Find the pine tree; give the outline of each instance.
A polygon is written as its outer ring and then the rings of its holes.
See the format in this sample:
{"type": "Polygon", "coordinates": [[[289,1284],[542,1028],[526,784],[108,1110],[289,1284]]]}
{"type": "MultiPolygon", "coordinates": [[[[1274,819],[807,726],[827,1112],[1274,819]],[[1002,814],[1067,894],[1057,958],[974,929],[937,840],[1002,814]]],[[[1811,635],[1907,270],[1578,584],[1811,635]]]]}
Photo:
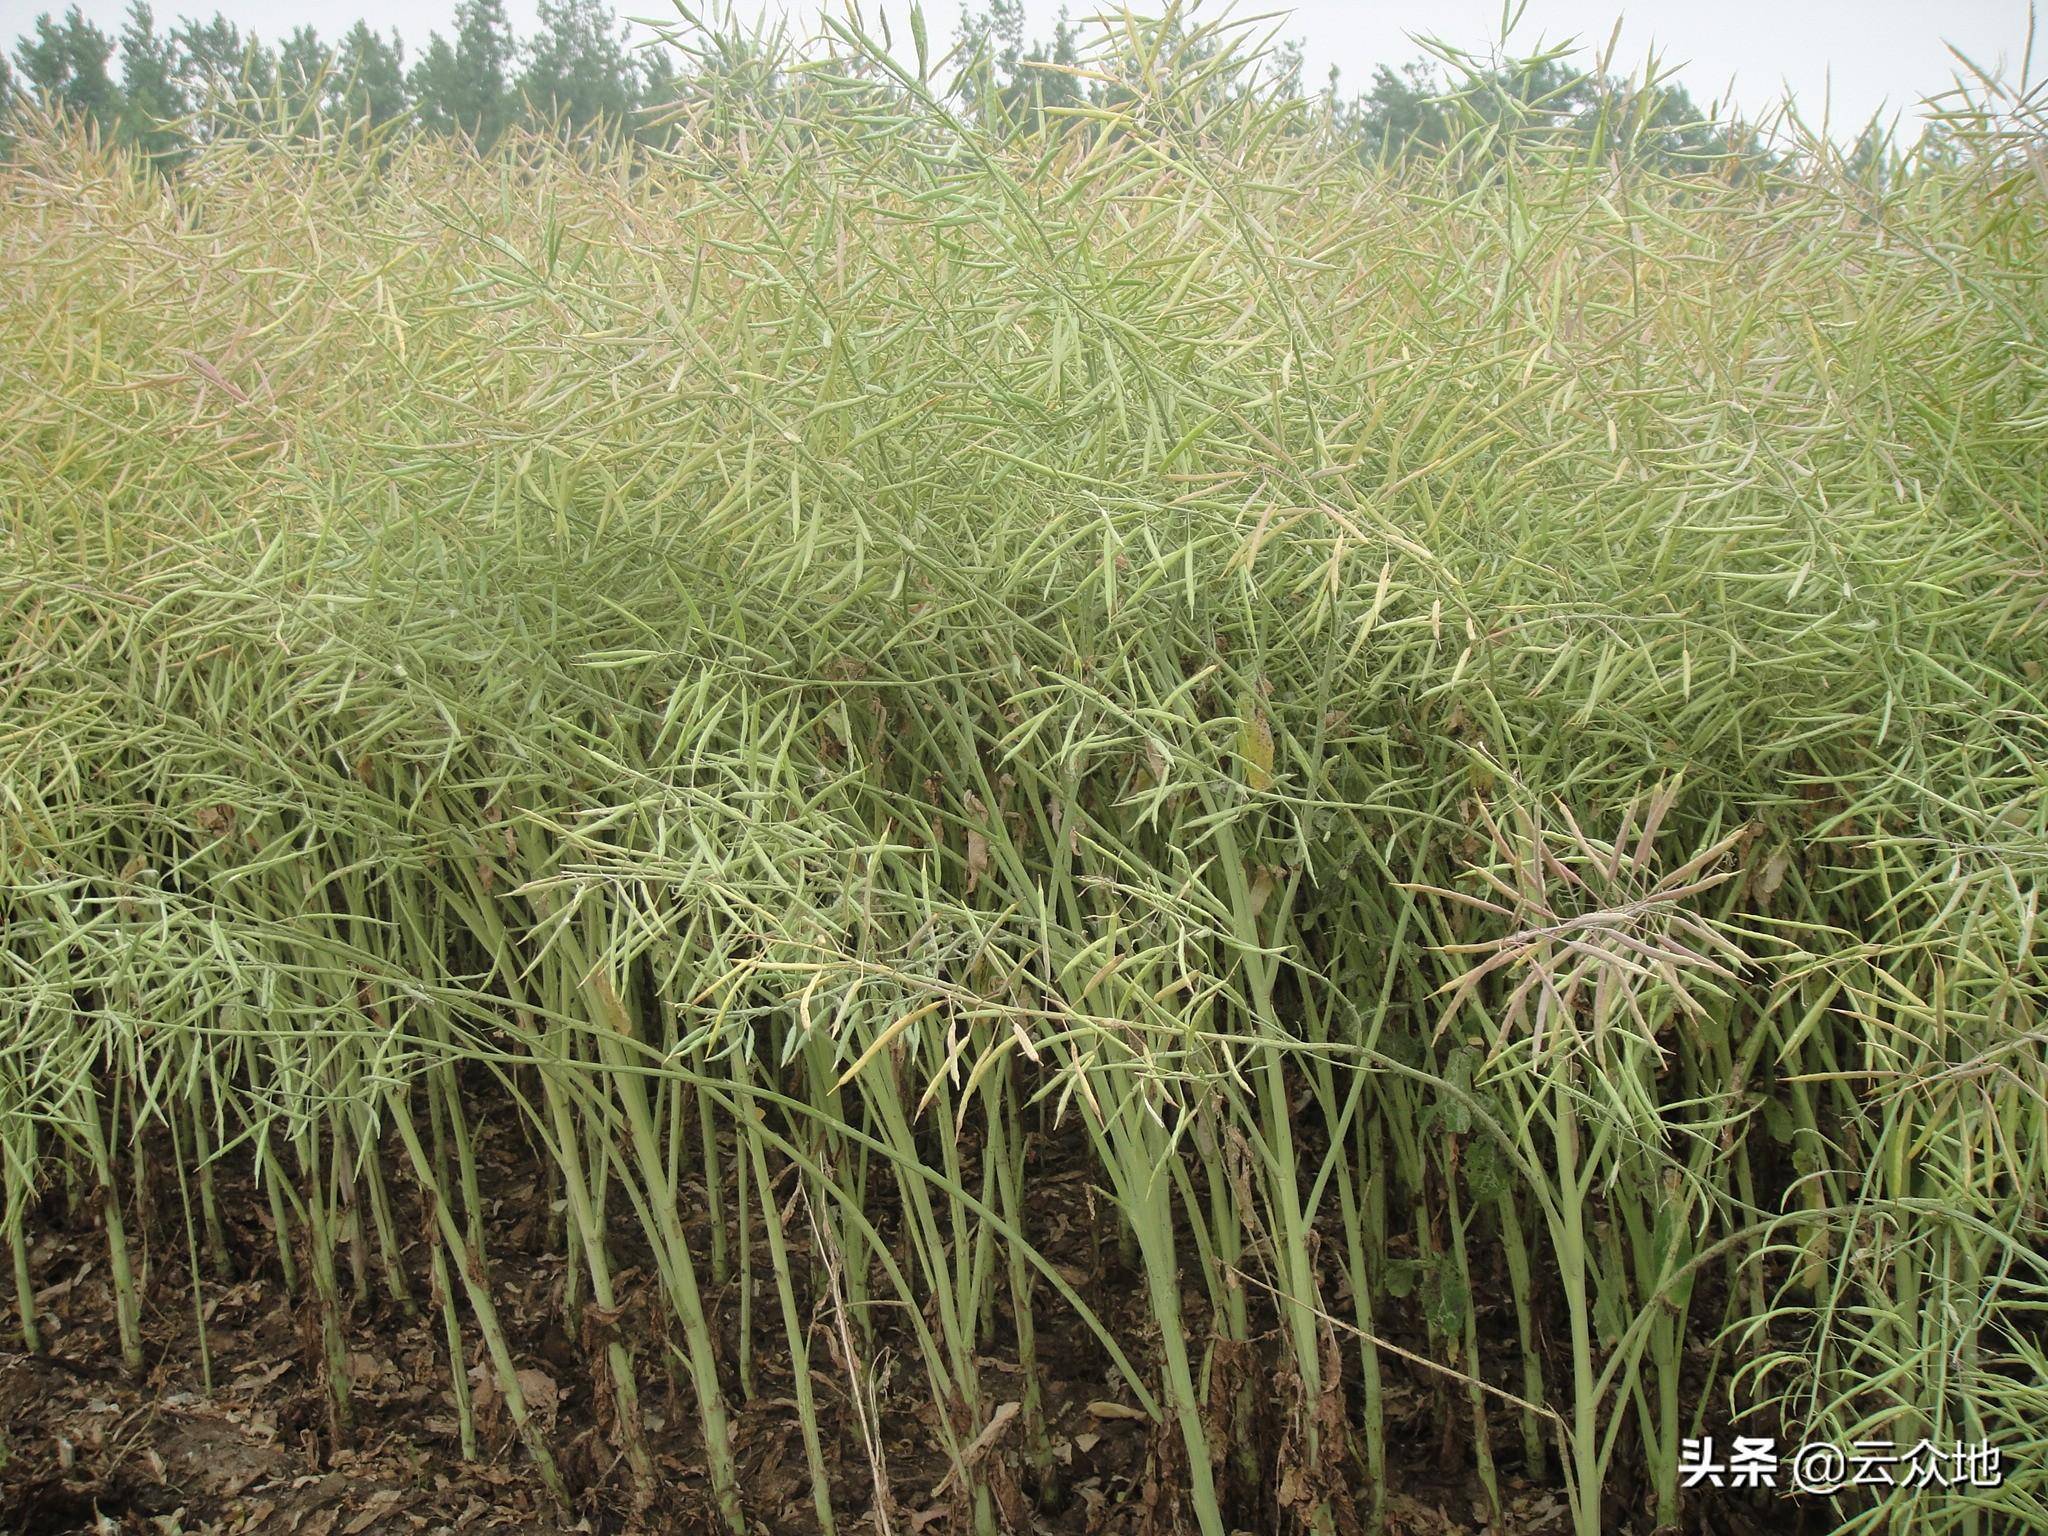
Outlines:
{"type": "Polygon", "coordinates": [[[403,45],[395,30],[388,41],[359,20],[343,38],[334,68],[336,105],[348,122],[365,120],[373,130],[406,114],[409,106],[403,62],[403,45]]]}
{"type": "Polygon", "coordinates": [[[455,36],[451,43],[435,33],[409,81],[423,125],[443,131],[461,131],[483,146],[491,144],[515,119],[518,103],[511,84],[517,57],[516,41],[501,0],[462,0],[455,11],[455,36]]]}
{"type": "Polygon", "coordinates": [[[43,93],[62,108],[88,119],[107,135],[117,133],[125,112],[123,94],[107,69],[115,44],[87,20],[74,4],[59,24],[47,12],[36,17],[34,37],[21,39],[16,56],[28,88],[43,93]]]}
{"type": "Polygon", "coordinates": [[[604,0],[539,0],[540,33],[529,44],[527,65],[518,85],[528,111],[546,120],[559,113],[572,127],[583,128],[600,119],[621,124],[639,103],[641,83],[626,29],[604,0]]]}
{"type": "Polygon", "coordinates": [[[1048,120],[1044,109],[1077,106],[1085,99],[1079,80],[1068,72],[1079,64],[1078,37],[1063,7],[1056,23],[1052,42],[1025,45],[1023,0],[992,0],[985,12],[964,15],[958,37],[967,55],[983,54],[987,73],[979,80],[971,73],[965,83],[970,100],[992,99],[1008,122],[1020,128],[1042,129],[1048,120]]]}
{"type": "Polygon", "coordinates": [[[180,158],[186,135],[178,123],[190,108],[178,81],[175,55],[171,40],[156,31],[152,10],[143,0],[133,0],[121,37],[124,136],[161,168],[168,169],[180,158]]]}
{"type": "Polygon", "coordinates": [[[459,126],[454,110],[457,68],[454,51],[449,41],[437,33],[431,33],[425,49],[406,76],[406,86],[420,125],[431,131],[445,134],[455,132],[459,126]]]}
{"type": "Polygon", "coordinates": [[[1043,127],[1045,109],[1079,106],[1085,100],[1081,82],[1070,71],[1078,66],[1079,58],[1076,33],[1069,21],[1067,11],[1063,7],[1056,22],[1051,45],[1038,44],[1018,62],[1013,89],[1019,108],[1028,106],[1036,125],[1043,127]]]}
{"type": "Polygon", "coordinates": [[[275,87],[275,59],[254,34],[244,39],[238,27],[218,12],[208,22],[186,17],[171,33],[176,52],[178,77],[193,107],[231,108],[270,97],[275,87]]]}
{"type": "Polygon", "coordinates": [[[311,130],[323,96],[332,88],[333,54],[320,40],[312,26],[300,26],[291,33],[278,50],[278,86],[287,114],[304,129],[311,130]]]}
{"type": "Polygon", "coordinates": [[[1443,147],[1452,136],[1451,119],[1440,102],[1446,91],[1434,78],[1427,65],[1418,59],[1395,69],[1383,64],[1374,68],[1371,87],[1349,113],[1349,124],[1368,158],[1394,160],[1426,147],[1443,147]]]}

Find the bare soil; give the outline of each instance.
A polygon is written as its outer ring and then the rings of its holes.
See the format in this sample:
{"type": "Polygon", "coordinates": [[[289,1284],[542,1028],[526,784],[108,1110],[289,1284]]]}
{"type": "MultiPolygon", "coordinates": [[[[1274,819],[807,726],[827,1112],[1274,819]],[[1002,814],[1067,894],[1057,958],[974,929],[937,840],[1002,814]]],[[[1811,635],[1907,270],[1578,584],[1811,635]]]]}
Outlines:
{"type": "MultiPolygon", "coordinates": [[[[192,1280],[175,1186],[154,1192],[131,1237],[144,1279],[145,1375],[120,1370],[104,1236],[93,1201],[54,1201],[31,1219],[43,1354],[0,1353],[0,1530],[24,1536],[77,1532],[186,1536],[440,1536],[460,1532],[717,1532],[686,1381],[670,1368],[649,1273],[620,1238],[622,1324],[635,1339],[647,1436],[660,1475],[652,1500],[635,1497],[594,1402],[584,1352],[564,1328],[564,1252],[524,1147],[487,1129],[479,1138],[490,1218],[489,1270],[528,1398],[547,1426],[575,1501],[568,1512],[553,1505],[500,1411],[480,1349],[465,1365],[477,1396],[478,1459],[462,1459],[441,1316],[427,1301],[426,1253],[415,1244],[405,1256],[416,1305],[410,1312],[384,1292],[373,1251],[347,1313],[352,1424],[336,1425],[323,1379],[317,1315],[284,1288],[262,1200],[243,1175],[221,1179],[231,1273],[200,1267],[207,1361],[202,1365],[192,1280]]],[[[1035,1310],[1053,1465],[1035,1471],[1006,1429],[989,1446],[1013,1529],[1065,1536],[1166,1536],[1183,1528],[1177,1439],[1138,1416],[1098,1343],[1053,1297],[1035,1310]]],[[[822,1321],[814,1336],[813,1375],[842,1530],[936,1536],[972,1529],[939,1453],[928,1392],[906,1329],[893,1328],[880,1309],[870,1356],[851,1373],[822,1321]],[[876,1388],[883,1430],[878,1459],[864,1442],[847,1390],[851,1374],[876,1388]],[[889,1507],[885,1524],[877,1510],[875,1459],[883,1462],[889,1507]]],[[[1490,1527],[1467,1448],[1440,1427],[1466,1414],[1462,1393],[1390,1356],[1385,1361],[1392,1446],[1386,1528],[1419,1536],[1548,1536],[1568,1529],[1561,1492],[1514,1476],[1515,1423],[1504,1415],[1493,1436],[1502,1464],[1503,1524],[1490,1527]]],[[[722,1342],[744,1500],[758,1530],[773,1536],[817,1530],[765,1243],[753,1266],[751,1397],[739,1389],[739,1266],[706,1295],[722,1342]]],[[[1081,1169],[1046,1168],[1034,1182],[1035,1241],[1143,1362],[1147,1348],[1140,1278],[1102,1235],[1113,1225],[1081,1169]]],[[[1261,1536],[1287,1528],[1288,1477],[1233,1482],[1225,1467],[1222,1487],[1242,1530],[1261,1536]]],[[[1237,1365],[1263,1418],[1244,1432],[1269,1460],[1288,1432],[1270,1406],[1287,1400],[1284,1372],[1262,1380],[1268,1339],[1237,1365]]],[[[1014,1360],[979,1361],[989,1403],[1017,1402],[1024,1386],[1014,1360]]],[[[1739,1535],[1788,1527],[1731,1505],[1701,1528],[1739,1535]]],[[[1363,1468],[1346,1468],[1345,1502],[1364,1509],[1363,1468]]]]}

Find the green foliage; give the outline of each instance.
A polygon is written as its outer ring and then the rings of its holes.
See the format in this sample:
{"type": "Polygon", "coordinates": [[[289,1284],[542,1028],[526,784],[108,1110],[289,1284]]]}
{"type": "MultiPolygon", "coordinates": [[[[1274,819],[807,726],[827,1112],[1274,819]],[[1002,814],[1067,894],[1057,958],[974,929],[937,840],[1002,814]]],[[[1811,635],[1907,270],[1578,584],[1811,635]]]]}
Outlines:
{"type": "Polygon", "coordinates": [[[1332,87],[1330,109],[1342,132],[1355,137],[1365,157],[1384,162],[1431,152],[1497,160],[1512,139],[1527,149],[1592,157],[1619,155],[1630,163],[1662,170],[1731,173],[1738,167],[1752,172],[1765,163],[1741,125],[1700,110],[1682,87],[1658,76],[1653,66],[1637,81],[1576,67],[1556,52],[1491,65],[1445,49],[1435,60],[1417,60],[1397,70],[1379,66],[1368,91],[1352,102],[1341,102],[1332,87]]]}
{"type": "MultiPolygon", "coordinates": [[[[96,1194],[119,1350],[136,1364],[176,1238],[196,1253],[210,1169],[251,1166],[338,1425],[349,1413],[349,1262],[438,1309],[453,1415],[478,1454],[471,1361],[557,1496],[578,1467],[525,1404],[492,1199],[478,1186],[478,1140],[550,1191],[555,1285],[520,1289],[525,1320],[582,1353],[586,1391],[640,1494],[687,1454],[730,1530],[770,1519],[735,1450],[796,1407],[819,1525],[856,1518],[822,1451],[834,1440],[947,1468],[957,1528],[993,1533],[1053,1428],[1027,1397],[1040,1323],[1089,1339],[1151,1441],[1159,1529],[1337,1532],[1383,1524],[1414,1436],[1464,1451],[1482,1505],[1517,1477],[1560,1496],[1579,1535],[1699,1524],[1676,1464],[1684,1434],[1999,1441],[2003,1488],[1857,1490],[1789,1513],[1838,1532],[2023,1530],[2048,1490],[2044,886],[2048,879],[2048,609],[2043,608],[2048,220],[2038,104],[1954,103],[1935,152],[1853,160],[1821,140],[1698,175],[1684,110],[1541,59],[1483,72],[1441,103],[1387,93],[1414,126],[1366,153],[1271,60],[1169,15],[1084,48],[1085,112],[1035,118],[993,59],[970,105],[842,23],[817,47],[693,32],[658,144],[629,153],[509,122],[485,153],[433,133],[299,140],[272,113],[216,114],[173,197],[61,115],[29,114],[0,199],[0,348],[30,387],[0,392],[0,1210],[25,1348],[47,1280],[23,1229],[64,1184],[96,1194]],[[193,1216],[137,1199],[166,1167],[203,1186],[193,1216]],[[664,1444],[636,1407],[647,1375],[674,1395],[664,1444]]],[[[173,45],[251,90],[253,46],[178,28],[173,45]]]]}
{"type": "MultiPolygon", "coordinates": [[[[485,147],[521,119],[584,130],[600,122],[638,123],[641,134],[659,139],[642,108],[712,94],[758,118],[803,85],[758,67],[777,45],[727,26],[670,28],[668,62],[637,56],[607,0],[543,0],[536,36],[515,38],[501,0],[463,0],[448,38],[433,33],[408,70],[399,37],[384,38],[357,22],[334,48],[300,27],[273,48],[221,17],[183,20],[161,35],[144,0],[135,0],[122,34],[120,80],[109,75],[112,45],[74,9],[60,22],[45,14],[17,48],[25,85],[140,147],[162,169],[176,166],[187,141],[262,103],[305,132],[321,122],[366,120],[373,129],[408,119],[427,132],[466,134],[485,147]]],[[[1236,62],[1245,23],[1195,23],[1179,10],[1105,30],[1089,46],[1063,10],[1048,40],[1026,43],[1022,0],[997,0],[963,17],[951,57],[959,66],[948,90],[993,133],[1052,140],[1136,107],[1164,112],[1180,134],[1199,133],[1229,95],[1252,87],[1276,102],[1303,94],[1301,44],[1282,43],[1253,69],[1236,62]]],[[[1424,152],[1499,155],[1506,137],[1543,138],[1596,155],[1619,148],[1660,167],[1723,165],[1741,146],[1729,126],[1702,119],[1683,90],[1662,81],[1640,86],[1574,68],[1556,54],[1487,65],[1444,51],[1435,60],[1376,70],[1369,90],[1353,101],[1340,99],[1334,74],[1324,97],[1324,132],[1354,141],[1363,157],[1379,161],[1424,152]]],[[[924,74],[933,63],[920,12],[911,28],[924,74]]],[[[1288,132],[1310,131],[1309,118],[1288,117],[1288,132]]]]}
{"type": "Polygon", "coordinates": [[[207,110],[216,120],[234,113],[237,109],[269,97],[276,86],[276,57],[254,34],[245,38],[238,27],[218,12],[209,20],[186,19],[171,30],[180,83],[191,103],[207,110]]]}
{"type": "Polygon", "coordinates": [[[1023,131],[1044,132],[1050,122],[1046,111],[1077,106],[1088,99],[1083,82],[1070,72],[1080,65],[1078,37],[1063,7],[1050,41],[1025,46],[1023,0],[995,0],[984,13],[963,13],[956,45],[970,63],[960,79],[964,99],[992,114],[990,120],[1003,122],[1023,131]]]}
{"type": "Polygon", "coordinates": [[[322,43],[312,27],[302,26],[295,29],[278,48],[276,76],[281,106],[288,120],[308,127],[316,121],[332,82],[335,60],[333,52],[322,43]]]}
{"type": "Polygon", "coordinates": [[[1422,61],[1412,61],[1396,70],[1384,65],[1375,67],[1370,90],[1354,104],[1337,109],[1359,140],[1362,153],[1375,157],[1399,157],[1424,149],[1442,149],[1452,138],[1451,119],[1440,103],[1444,94],[1422,61]]]}
{"type": "Polygon", "coordinates": [[[179,158],[186,142],[180,121],[189,110],[172,40],[156,31],[153,14],[145,0],[133,0],[121,40],[123,67],[122,86],[125,135],[153,163],[166,169],[179,158]]]}
{"type": "Polygon", "coordinates": [[[455,31],[452,41],[434,33],[407,80],[421,125],[433,131],[462,133],[484,148],[492,144],[515,119],[519,103],[512,87],[517,61],[516,43],[501,0],[461,0],[455,12],[455,31]]]}
{"type": "Polygon", "coordinates": [[[365,121],[372,130],[402,118],[410,108],[405,79],[403,46],[395,32],[388,41],[359,20],[342,39],[332,74],[337,109],[345,122],[365,121]]]}
{"type": "Polygon", "coordinates": [[[557,116],[578,130],[602,122],[624,125],[641,102],[643,83],[639,66],[630,49],[626,30],[606,0],[539,0],[540,31],[527,45],[525,68],[518,79],[518,91],[528,109],[547,121],[557,116]]]}
{"type": "Polygon", "coordinates": [[[103,133],[113,134],[123,120],[120,91],[108,69],[114,42],[86,19],[75,4],[59,22],[46,13],[37,17],[33,35],[20,40],[15,52],[25,86],[47,96],[62,107],[95,125],[103,133]]]}

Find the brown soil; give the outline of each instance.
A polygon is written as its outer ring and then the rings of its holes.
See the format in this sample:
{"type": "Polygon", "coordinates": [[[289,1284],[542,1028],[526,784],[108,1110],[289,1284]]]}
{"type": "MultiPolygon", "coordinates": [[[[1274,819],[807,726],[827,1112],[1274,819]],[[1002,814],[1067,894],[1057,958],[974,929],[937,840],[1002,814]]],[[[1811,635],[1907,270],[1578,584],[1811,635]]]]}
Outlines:
{"type": "MultiPolygon", "coordinates": [[[[486,1133],[480,1146],[491,1210],[489,1268],[527,1395],[549,1430],[576,1504],[568,1513],[553,1506],[499,1409],[473,1332],[479,1459],[462,1460],[440,1314],[426,1302],[424,1249],[405,1256],[418,1308],[410,1314],[382,1291],[374,1254],[347,1317],[353,1424],[336,1427],[322,1375],[317,1318],[283,1287],[261,1199],[243,1178],[222,1179],[233,1278],[201,1271],[211,1391],[202,1372],[190,1272],[175,1186],[149,1197],[160,1219],[131,1233],[145,1279],[145,1376],[120,1371],[103,1234],[91,1201],[35,1214],[32,1257],[44,1354],[0,1353],[0,1533],[145,1533],[149,1536],[396,1536],[407,1532],[716,1532],[686,1382],[666,1369],[649,1272],[620,1241],[622,1324],[635,1339],[648,1439],[660,1474],[652,1503],[636,1499],[601,1422],[583,1352],[561,1325],[566,1267],[524,1148],[486,1133]]],[[[1181,1529],[1179,1439],[1115,1408],[1130,1402],[1095,1339],[1053,1298],[1040,1300],[1038,1340],[1053,1466],[1040,1475],[1020,1452],[1013,1419],[989,1444],[1000,1499],[1018,1530],[1086,1536],[1164,1536],[1181,1529]]],[[[739,1282],[735,1273],[706,1296],[722,1341],[744,1499],[758,1530],[776,1536],[817,1530],[765,1243],[754,1264],[752,1397],[739,1390],[739,1282]]],[[[1391,1435],[1388,1530],[1428,1536],[1489,1531],[1468,1453],[1438,1427],[1462,1413],[1438,1379],[1388,1358],[1387,1389],[1391,1435]]],[[[972,1529],[948,1481],[915,1348],[880,1316],[861,1378],[879,1389],[892,1533],[933,1536],[972,1529]]],[[[1039,1243],[1135,1355],[1148,1350],[1140,1281],[1101,1234],[1112,1226],[1080,1170],[1042,1170],[1033,1187],[1039,1243]]],[[[841,1530],[879,1533],[873,1466],[848,1395],[848,1374],[821,1320],[811,1362],[841,1530]]],[[[1542,1536],[1567,1529],[1562,1494],[1512,1476],[1518,1429],[1505,1416],[1495,1429],[1506,1517],[1493,1536],[1542,1536]]],[[[1272,1339],[1232,1364],[1265,1418],[1245,1437],[1266,1456],[1284,1455],[1289,1431],[1271,1406],[1287,1400],[1287,1378],[1260,1379],[1272,1339]]],[[[1024,1386],[1015,1363],[992,1355],[979,1363],[987,1402],[1017,1402],[1024,1386]]],[[[1263,1535],[1292,1522],[1271,1504],[1236,1510],[1241,1529],[1263,1535]]],[[[1364,1508],[1363,1469],[1344,1468],[1343,1502],[1364,1508]]],[[[1298,1503],[1302,1489],[1283,1476],[1264,1498],[1298,1503]]],[[[1227,1501],[1247,1502],[1222,1471],[1227,1501]]],[[[1716,1520],[1721,1531],[1761,1528],[1716,1520]]]]}

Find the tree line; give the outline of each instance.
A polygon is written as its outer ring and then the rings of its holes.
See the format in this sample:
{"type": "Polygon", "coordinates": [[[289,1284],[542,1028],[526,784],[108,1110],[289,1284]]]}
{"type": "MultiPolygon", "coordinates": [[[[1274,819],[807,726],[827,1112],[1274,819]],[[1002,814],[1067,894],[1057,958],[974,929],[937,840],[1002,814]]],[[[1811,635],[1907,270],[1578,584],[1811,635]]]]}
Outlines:
{"type": "MultiPolygon", "coordinates": [[[[37,97],[171,169],[213,125],[253,105],[299,124],[463,135],[486,147],[516,125],[582,129],[606,125],[648,138],[660,133],[658,109],[715,71],[761,92],[788,85],[771,49],[735,36],[700,51],[636,42],[607,0],[538,0],[539,30],[518,38],[501,0],[459,0],[450,36],[430,32],[426,45],[411,57],[396,31],[386,35],[358,20],[338,41],[299,26],[274,44],[217,14],[160,27],[147,0],[134,0],[116,38],[89,21],[75,4],[61,16],[46,13],[0,58],[0,99],[37,97]]],[[[1364,90],[1346,95],[1335,73],[1318,93],[1305,87],[1300,44],[1284,44],[1266,58],[1260,88],[1317,97],[1332,133],[1382,160],[1535,132],[1603,154],[1620,147],[1667,170],[1726,167],[1767,158],[1741,128],[1716,110],[1701,111],[1683,88],[1667,80],[1632,81],[1573,64],[1563,50],[1506,62],[1484,62],[1448,52],[1398,67],[1378,66],[1364,90]]],[[[1044,133],[1088,109],[1116,108],[1138,92],[1096,53],[1084,60],[1082,40],[1063,12],[1050,39],[1026,42],[1022,0],[995,0],[960,23],[956,88],[961,103],[999,133],[1044,133]]],[[[1204,92],[1227,93],[1247,88],[1213,28],[1191,30],[1174,17],[1140,25],[1117,46],[1144,59],[1152,89],[1197,115],[1204,92]],[[1162,63],[1178,77],[1172,91],[1158,92],[1162,63]]],[[[926,47],[920,19],[914,23],[921,61],[926,47]]]]}
{"type": "Polygon", "coordinates": [[[13,49],[12,67],[0,57],[0,90],[33,94],[154,156],[172,160],[205,130],[209,115],[249,104],[272,104],[291,119],[382,127],[403,122],[428,132],[463,133],[486,145],[520,121],[562,121],[579,129],[602,122],[629,123],[666,83],[666,70],[651,51],[634,46],[626,28],[605,0],[539,0],[539,31],[518,39],[501,0],[459,0],[450,37],[435,32],[410,60],[399,33],[381,34],[360,21],[333,43],[302,25],[273,44],[216,14],[210,19],[183,18],[161,29],[147,0],[133,0],[117,40],[89,21],[75,4],[60,17],[42,13],[13,49]]]}

